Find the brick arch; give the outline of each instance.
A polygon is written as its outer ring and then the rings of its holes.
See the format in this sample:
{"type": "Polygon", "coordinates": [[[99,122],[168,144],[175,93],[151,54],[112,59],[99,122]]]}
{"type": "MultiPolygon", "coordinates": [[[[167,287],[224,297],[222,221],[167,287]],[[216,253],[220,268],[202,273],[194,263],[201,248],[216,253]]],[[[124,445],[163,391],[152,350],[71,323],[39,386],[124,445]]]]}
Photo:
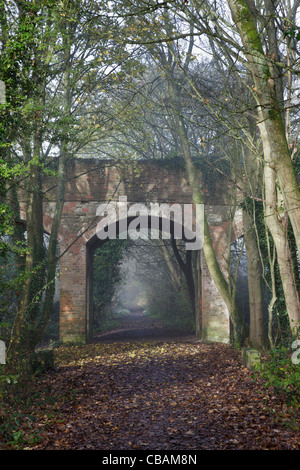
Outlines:
{"type": "MultiPolygon", "coordinates": [[[[101,239],[97,230],[97,226],[95,223],[93,227],[85,231],[84,236],[86,248],[86,265],[87,287],[87,337],[92,340],[92,329],[94,312],[93,301],[93,259],[94,251],[105,243],[109,243],[109,238],[101,239]]],[[[168,233],[171,239],[171,234],[178,234],[178,239],[181,232],[183,237],[180,237],[186,244],[190,248],[192,244],[198,257],[200,255],[200,248],[202,248],[202,240],[199,240],[199,249],[196,249],[195,245],[197,241],[195,234],[186,224],[173,220],[168,219],[162,216],[154,217],[150,215],[146,216],[141,216],[138,221],[142,223],[143,228],[165,229],[165,233],[168,233]]],[[[126,237],[130,238],[128,232],[131,222],[135,220],[135,216],[129,216],[125,219],[121,219],[117,217],[110,220],[108,224],[109,228],[114,230],[117,237],[121,233],[126,233],[126,237]]],[[[98,221],[104,220],[101,216],[98,221]]],[[[201,333],[199,329],[198,333],[201,333]]]]}
{"type": "MultiPolygon", "coordinates": [[[[193,230],[188,226],[166,218],[162,216],[153,217],[149,216],[143,216],[138,219],[143,223],[143,228],[150,229],[152,228],[162,230],[163,228],[168,230],[163,231],[171,234],[175,234],[182,235],[181,239],[187,244],[192,243],[190,244],[196,243],[197,238],[193,230]],[[154,222],[154,227],[151,226],[152,222],[154,222]]],[[[130,223],[134,221],[135,217],[130,215],[127,219],[120,219],[112,220],[109,224],[110,229],[115,226],[114,230],[117,236],[120,234],[120,230],[122,230],[122,233],[128,233],[128,228],[130,228],[130,223]]],[[[100,238],[103,231],[100,231],[100,237],[97,231],[97,225],[95,231],[95,227],[84,233],[84,238],[87,246],[91,246],[97,244],[101,244],[102,239],[100,238]]],[[[202,236],[201,239],[201,245],[198,249],[202,248],[202,236]]]]}
{"type": "MultiPolygon", "coordinates": [[[[72,245],[61,260],[60,291],[60,337],[63,342],[85,342],[91,340],[92,324],[92,247],[101,243],[96,235],[97,219],[89,218],[85,225],[78,231],[72,234],[72,245]]],[[[204,259],[201,255],[201,280],[198,287],[199,293],[199,330],[204,339],[223,342],[229,342],[229,330],[230,326],[228,310],[223,300],[217,290],[210,276],[204,259]]],[[[228,225],[226,221],[220,225],[211,227],[213,245],[222,268],[224,260],[223,254],[227,243],[228,225]]]]}
{"type": "MultiPolygon", "coordinates": [[[[147,204],[151,202],[172,204],[174,203],[191,204],[193,200],[184,169],[149,161],[139,163],[139,172],[119,168],[114,162],[95,159],[76,158],[69,161],[66,174],[65,199],[58,238],[63,256],[60,260],[60,303],[61,307],[60,324],[60,336],[63,341],[71,341],[86,342],[88,327],[88,303],[89,287],[86,282],[89,276],[88,267],[89,246],[95,234],[97,223],[96,212],[99,204],[109,201],[117,201],[120,196],[126,196],[130,204],[142,202],[147,204]]],[[[230,194],[225,179],[216,180],[211,184],[215,187],[205,187],[200,169],[197,176],[203,195],[205,208],[217,257],[222,267],[225,247],[228,243],[228,239],[231,201],[228,197],[230,194]]],[[[202,256],[201,284],[202,298],[202,313],[203,339],[226,342],[229,337],[229,322],[227,309],[217,291],[205,265],[205,261],[202,256]]],[[[44,202],[44,227],[47,232],[51,232],[52,222],[56,201],[56,176],[43,176],[43,191],[48,195],[44,202]]],[[[20,187],[18,194],[24,220],[27,195],[20,187]]],[[[236,219],[233,238],[237,238],[242,232],[241,223],[236,219]]],[[[54,159],[48,163],[55,166],[58,160],[54,159]]]]}

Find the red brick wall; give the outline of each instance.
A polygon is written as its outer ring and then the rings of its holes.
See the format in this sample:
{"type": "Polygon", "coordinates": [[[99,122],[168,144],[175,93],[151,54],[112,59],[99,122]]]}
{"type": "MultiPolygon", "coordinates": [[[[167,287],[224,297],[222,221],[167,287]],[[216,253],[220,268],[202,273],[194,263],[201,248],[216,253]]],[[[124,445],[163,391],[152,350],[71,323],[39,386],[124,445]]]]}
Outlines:
{"type": "MultiPolygon", "coordinates": [[[[62,253],[70,244],[71,246],[60,260],[60,333],[62,341],[85,341],[87,336],[87,249],[87,243],[96,238],[96,211],[99,204],[108,201],[118,201],[120,196],[126,195],[129,205],[135,202],[146,203],[155,202],[172,204],[177,203],[183,204],[192,203],[192,195],[184,172],[178,169],[166,168],[147,163],[139,163],[138,168],[124,169],[96,160],[77,159],[70,164],[67,174],[65,201],[59,235],[60,249],[62,253]]],[[[202,260],[202,293],[200,309],[203,337],[210,340],[227,341],[229,336],[229,322],[227,310],[211,279],[204,260],[202,260]]],[[[226,199],[228,192],[227,188],[219,183],[219,187],[203,188],[205,210],[209,221],[214,247],[221,265],[224,266],[224,257],[226,253],[229,222],[228,211],[229,203],[226,199]]],[[[44,204],[44,228],[50,233],[56,198],[55,178],[47,178],[44,182],[45,189],[54,187],[47,193],[47,199],[44,204]]],[[[21,207],[24,218],[26,205],[21,194],[21,207]]],[[[202,188],[202,176],[199,172],[199,184],[202,188]]],[[[237,225],[236,232],[241,231],[241,224],[237,225]]]]}

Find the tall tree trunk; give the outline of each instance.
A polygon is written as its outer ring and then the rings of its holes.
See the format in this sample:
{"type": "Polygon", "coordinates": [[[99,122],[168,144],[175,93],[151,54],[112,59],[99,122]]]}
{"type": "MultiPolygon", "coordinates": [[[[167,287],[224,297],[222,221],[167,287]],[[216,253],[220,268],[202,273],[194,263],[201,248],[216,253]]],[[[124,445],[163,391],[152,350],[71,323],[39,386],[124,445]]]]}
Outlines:
{"type": "MultiPolygon", "coordinates": [[[[249,330],[249,339],[250,343],[254,348],[263,349],[266,344],[266,337],[264,325],[264,296],[263,265],[260,253],[259,243],[256,225],[256,210],[254,200],[250,200],[246,197],[243,212],[243,221],[247,263],[248,288],[249,296],[250,321],[249,330]],[[251,203],[251,207],[247,206],[251,203]]],[[[258,184],[262,180],[261,165],[253,151],[251,146],[246,150],[245,167],[246,176],[244,186],[246,194],[253,195],[257,195],[261,193],[261,189],[258,184]]]]}
{"type": "Polygon", "coordinates": [[[195,286],[193,272],[192,255],[191,251],[186,251],[186,258],[185,263],[183,260],[179,252],[175,239],[172,235],[171,240],[172,246],[175,257],[184,275],[189,295],[191,305],[194,315],[195,313],[195,306],[196,308],[195,299],[195,286]]]}
{"type": "Polygon", "coordinates": [[[169,250],[168,246],[165,240],[161,239],[160,239],[158,243],[158,245],[160,249],[166,264],[167,265],[171,280],[175,287],[176,291],[180,292],[182,285],[183,280],[182,278],[182,274],[178,268],[179,268],[178,263],[171,254],[169,250]]]}
{"type": "MultiPolygon", "coordinates": [[[[253,0],[227,0],[235,23],[244,46],[249,68],[252,74],[255,87],[256,97],[259,107],[259,126],[261,133],[265,164],[273,169],[276,173],[282,193],[285,209],[290,219],[299,253],[300,253],[300,191],[291,159],[286,137],[281,106],[281,98],[279,101],[281,74],[276,71],[276,65],[265,55],[256,25],[255,19],[249,6],[254,5],[253,0]]],[[[274,35],[269,40],[271,52],[274,48],[274,35]]],[[[273,15],[267,20],[274,22],[273,15]]],[[[270,7],[270,1],[267,6],[270,7]]]]}
{"type": "Polygon", "coordinates": [[[65,187],[66,168],[68,161],[68,147],[69,121],[71,114],[71,103],[72,99],[70,77],[71,69],[70,60],[71,56],[70,51],[71,46],[70,37],[70,32],[67,25],[67,21],[62,23],[63,32],[64,63],[63,86],[64,108],[64,117],[65,119],[62,130],[62,137],[60,149],[60,154],[58,166],[57,183],[57,191],[56,202],[48,249],[47,271],[46,290],[45,299],[41,318],[36,328],[36,343],[42,339],[49,321],[53,307],[53,301],[55,293],[55,289],[56,271],[58,258],[57,254],[58,244],[58,236],[64,203],[65,187]]]}
{"type": "Polygon", "coordinates": [[[250,318],[249,337],[249,341],[251,346],[258,349],[262,349],[265,345],[264,314],[264,294],[262,272],[262,266],[257,244],[257,239],[256,232],[253,226],[253,220],[247,210],[243,210],[243,220],[247,262],[248,287],[249,295],[250,318]]]}
{"type": "Polygon", "coordinates": [[[31,351],[34,332],[32,325],[39,313],[39,302],[37,297],[40,295],[44,280],[45,265],[43,239],[43,201],[40,159],[41,139],[41,122],[37,122],[34,139],[33,159],[31,159],[29,142],[25,142],[25,161],[30,167],[30,173],[27,182],[26,225],[27,233],[27,251],[25,263],[25,280],[23,285],[21,298],[16,317],[13,325],[10,342],[7,355],[8,369],[11,372],[16,372],[26,366],[29,357],[28,353],[31,351]]]}
{"type": "Polygon", "coordinates": [[[277,206],[277,199],[276,176],[275,172],[270,168],[267,165],[264,172],[265,176],[265,193],[266,201],[265,214],[267,227],[268,227],[272,236],[276,249],[277,259],[284,293],[287,312],[289,319],[290,327],[292,331],[299,326],[300,318],[300,300],[294,270],[294,265],[289,244],[287,225],[288,225],[288,219],[287,214],[280,218],[278,217],[277,206]]]}

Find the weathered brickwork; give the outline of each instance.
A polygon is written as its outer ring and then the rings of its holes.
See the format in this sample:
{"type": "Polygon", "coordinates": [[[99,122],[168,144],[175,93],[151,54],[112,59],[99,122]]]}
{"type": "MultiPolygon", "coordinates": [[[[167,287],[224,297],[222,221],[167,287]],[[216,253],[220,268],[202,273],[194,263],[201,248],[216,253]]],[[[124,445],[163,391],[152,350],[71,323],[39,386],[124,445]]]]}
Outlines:
{"type": "MultiPolygon", "coordinates": [[[[172,204],[192,204],[192,195],[184,171],[151,163],[140,163],[127,169],[109,162],[105,162],[94,159],[75,159],[69,165],[65,190],[65,201],[59,234],[60,252],[64,253],[60,262],[60,336],[62,341],[86,342],[89,338],[90,310],[90,288],[92,272],[91,267],[92,251],[99,242],[96,233],[96,227],[99,220],[96,216],[97,207],[102,203],[110,202],[117,203],[120,196],[127,196],[128,206],[137,202],[147,204],[154,202],[172,204]]],[[[199,284],[199,300],[200,334],[203,339],[225,342],[229,341],[229,318],[227,309],[210,276],[203,256],[201,256],[202,275],[199,284]]],[[[221,266],[225,266],[228,247],[230,202],[227,198],[229,193],[223,181],[216,186],[208,188],[202,187],[202,177],[199,171],[199,181],[204,197],[205,210],[210,226],[214,247],[221,266]]],[[[44,226],[45,231],[50,234],[56,196],[55,177],[45,179],[44,226]]],[[[242,234],[241,216],[237,216],[232,234],[232,241],[242,234]]],[[[25,219],[26,206],[25,197],[21,195],[21,214],[25,219]]]]}

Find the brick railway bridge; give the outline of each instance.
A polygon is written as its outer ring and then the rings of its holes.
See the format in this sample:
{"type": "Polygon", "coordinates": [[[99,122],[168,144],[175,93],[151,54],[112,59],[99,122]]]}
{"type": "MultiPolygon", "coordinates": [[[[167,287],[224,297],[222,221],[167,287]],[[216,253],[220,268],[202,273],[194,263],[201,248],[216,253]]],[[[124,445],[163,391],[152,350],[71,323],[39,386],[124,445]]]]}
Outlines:
{"type": "MultiPolygon", "coordinates": [[[[92,337],[92,264],[93,251],[101,242],[96,233],[97,224],[101,218],[96,216],[98,206],[109,201],[113,204],[119,201],[120,196],[126,196],[128,204],[141,203],[147,205],[151,203],[184,204],[192,204],[192,195],[184,170],[154,162],[140,162],[131,166],[119,165],[115,162],[93,159],[77,158],[69,162],[65,190],[65,200],[59,235],[60,253],[66,251],[60,260],[60,339],[64,342],[74,342],[87,343],[92,337]]],[[[209,341],[229,342],[230,326],[228,311],[211,278],[200,249],[197,253],[200,269],[196,288],[197,294],[196,324],[198,336],[209,341]]],[[[242,223],[240,211],[236,214],[231,232],[229,231],[231,205],[229,199],[229,192],[225,181],[219,180],[206,188],[200,170],[197,178],[202,189],[204,206],[210,227],[213,244],[220,265],[224,268],[224,257],[227,253],[229,233],[232,233],[230,243],[242,235],[242,223]]],[[[45,233],[50,233],[52,224],[56,197],[56,184],[55,177],[46,176],[43,185],[45,195],[43,208],[45,233]]],[[[26,200],[24,195],[20,199],[21,218],[26,219],[26,200]]]]}

